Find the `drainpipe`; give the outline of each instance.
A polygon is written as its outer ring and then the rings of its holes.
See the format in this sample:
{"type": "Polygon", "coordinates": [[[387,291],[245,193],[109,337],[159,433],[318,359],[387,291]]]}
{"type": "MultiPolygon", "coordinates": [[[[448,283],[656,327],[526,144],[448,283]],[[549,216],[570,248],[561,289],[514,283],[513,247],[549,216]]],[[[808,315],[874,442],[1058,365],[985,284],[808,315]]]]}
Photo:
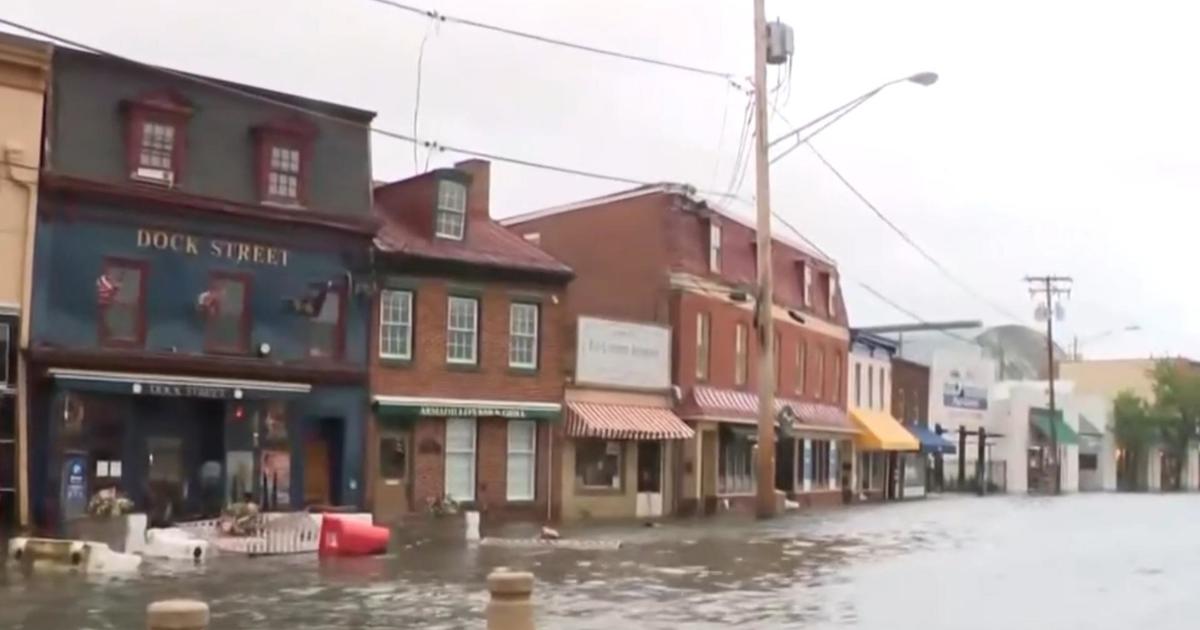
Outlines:
{"type": "Polygon", "coordinates": [[[25,247],[22,266],[22,299],[19,328],[17,371],[17,416],[16,420],[17,454],[17,483],[19,526],[26,531],[30,526],[30,514],[28,464],[29,391],[31,386],[27,354],[30,336],[34,251],[34,241],[36,234],[36,205],[38,178],[38,169],[25,168],[25,152],[19,145],[7,144],[4,150],[4,158],[8,168],[8,178],[24,187],[27,201],[26,216],[25,247]]]}

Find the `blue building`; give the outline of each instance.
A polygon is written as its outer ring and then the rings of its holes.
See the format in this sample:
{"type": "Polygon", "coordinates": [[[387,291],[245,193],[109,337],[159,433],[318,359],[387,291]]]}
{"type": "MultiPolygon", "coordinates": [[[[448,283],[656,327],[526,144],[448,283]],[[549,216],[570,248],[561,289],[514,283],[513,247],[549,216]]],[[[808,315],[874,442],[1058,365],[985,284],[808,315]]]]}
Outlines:
{"type": "Polygon", "coordinates": [[[35,382],[31,411],[31,493],[38,524],[51,527],[82,514],[91,495],[104,488],[117,488],[155,518],[209,515],[248,494],[269,507],[294,510],[312,504],[362,505],[369,306],[370,243],[376,227],[370,213],[369,112],[235,84],[140,66],[61,48],[54,53],[35,253],[30,359],[35,382]]]}

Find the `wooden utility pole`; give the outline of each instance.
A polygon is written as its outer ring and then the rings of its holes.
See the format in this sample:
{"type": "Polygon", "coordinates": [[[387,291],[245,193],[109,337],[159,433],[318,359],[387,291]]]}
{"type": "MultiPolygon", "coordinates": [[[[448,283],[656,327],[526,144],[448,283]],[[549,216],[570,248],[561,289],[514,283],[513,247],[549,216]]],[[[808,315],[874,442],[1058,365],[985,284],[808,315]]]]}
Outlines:
{"type": "Polygon", "coordinates": [[[1053,477],[1052,492],[1057,495],[1061,493],[1061,466],[1058,447],[1056,420],[1056,394],[1055,381],[1056,377],[1053,332],[1056,298],[1060,295],[1069,295],[1073,281],[1072,277],[1048,275],[1045,276],[1028,276],[1024,279],[1029,285],[1031,295],[1044,297],[1044,302],[1046,325],[1049,419],[1050,454],[1049,461],[1044,463],[1043,470],[1053,469],[1053,477]]]}
{"type": "Polygon", "coordinates": [[[768,32],[765,14],[765,0],[754,0],[754,62],[755,136],[757,271],[758,286],[755,305],[756,325],[759,349],[759,364],[757,372],[759,395],[757,455],[756,463],[757,499],[756,512],[759,518],[769,518],[776,515],[775,481],[775,401],[773,309],[773,296],[771,254],[771,220],[770,203],[768,118],[766,77],[768,32]]]}

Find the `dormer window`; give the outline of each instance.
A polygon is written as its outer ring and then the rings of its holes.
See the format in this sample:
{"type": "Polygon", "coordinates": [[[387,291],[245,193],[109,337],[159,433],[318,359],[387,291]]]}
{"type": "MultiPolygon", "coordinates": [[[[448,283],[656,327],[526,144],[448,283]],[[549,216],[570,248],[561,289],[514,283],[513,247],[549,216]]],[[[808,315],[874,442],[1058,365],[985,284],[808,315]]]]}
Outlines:
{"type": "Polygon", "coordinates": [[[317,131],[315,126],[307,120],[297,116],[271,121],[253,129],[257,152],[257,177],[260,201],[265,204],[298,208],[307,206],[313,140],[317,131]]]}
{"type": "Polygon", "coordinates": [[[191,114],[191,104],[181,95],[169,90],[147,93],[135,99],[125,100],[122,104],[126,118],[126,142],[129,179],[142,183],[171,187],[175,186],[181,179],[186,145],[186,123],[191,114]]]}
{"type": "Polygon", "coordinates": [[[442,179],[438,184],[437,202],[435,224],[435,233],[437,237],[455,240],[462,240],[465,232],[465,221],[467,189],[463,183],[442,179]]]}
{"type": "Polygon", "coordinates": [[[299,204],[299,196],[301,169],[300,167],[301,153],[298,148],[281,145],[271,145],[267,178],[267,200],[293,204],[299,204]]]}

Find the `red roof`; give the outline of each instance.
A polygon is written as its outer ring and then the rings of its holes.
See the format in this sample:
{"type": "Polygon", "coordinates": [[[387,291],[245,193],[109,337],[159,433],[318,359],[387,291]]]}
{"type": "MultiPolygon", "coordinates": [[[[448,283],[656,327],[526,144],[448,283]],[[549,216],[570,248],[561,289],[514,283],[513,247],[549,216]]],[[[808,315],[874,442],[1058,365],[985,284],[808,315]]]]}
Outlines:
{"type": "Polygon", "coordinates": [[[429,259],[459,262],[493,268],[535,272],[570,277],[573,273],[570,267],[554,258],[544,251],[491,220],[470,219],[465,231],[464,239],[460,241],[429,237],[416,233],[411,227],[385,216],[383,225],[375,239],[375,245],[382,252],[429,259]]]}

